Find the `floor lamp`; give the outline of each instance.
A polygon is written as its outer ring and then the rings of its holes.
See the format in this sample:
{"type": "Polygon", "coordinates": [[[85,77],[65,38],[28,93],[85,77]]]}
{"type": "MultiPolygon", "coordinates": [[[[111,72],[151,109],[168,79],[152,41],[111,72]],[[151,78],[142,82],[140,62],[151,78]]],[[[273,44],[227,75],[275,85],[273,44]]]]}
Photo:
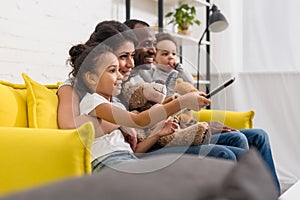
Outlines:
{"type": "Polygon", "coordinates": [[[198,43],[198,54],[197,73],[197,88],[199,91],[200,87],[200,55],[201,43],[203,39],[205,34],[209,31],[214,32],[220,32],[226,29],[228,26],[229,25],[226,19],[215,4],[213,4],[212,8],[209,10],[212,12],[210,16],[209,17],[207,26],[200,39],[198,43]]]}

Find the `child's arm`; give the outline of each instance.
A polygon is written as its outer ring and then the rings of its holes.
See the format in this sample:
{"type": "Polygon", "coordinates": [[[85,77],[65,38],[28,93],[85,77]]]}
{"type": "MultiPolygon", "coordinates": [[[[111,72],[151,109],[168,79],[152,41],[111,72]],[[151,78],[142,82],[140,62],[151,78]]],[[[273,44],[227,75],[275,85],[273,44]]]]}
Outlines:
{"type": "Polygon", "coordinates": [[[197,92],[193,92],[181,96],[178,98],[166,104],[154,106],[147,110],[140,113],[133,113],[113,106],[109,103],[103,103],[97,106],[90,114],[97,116],[97,117],[115,124],[131,127],[138,128],[144,128],[152,126],[158,122],[167,119],[167,117],[175,113],[184,108],[188,108],[194,110],[199,110],[203,107],[209,105],[211,101],[202,96],[197,92]]]}
{"type": "Polygon", "coordinates": [[[172,134],[176,131],[179,127],[178,121],[165,120],[164,123],[163,127],[156,133],[152,133],[151,135],[141,142],[137,144],[137,148],[135,149],[135,153],[144,153],[148,151],[159,139],[160,137],[172,134]]]}

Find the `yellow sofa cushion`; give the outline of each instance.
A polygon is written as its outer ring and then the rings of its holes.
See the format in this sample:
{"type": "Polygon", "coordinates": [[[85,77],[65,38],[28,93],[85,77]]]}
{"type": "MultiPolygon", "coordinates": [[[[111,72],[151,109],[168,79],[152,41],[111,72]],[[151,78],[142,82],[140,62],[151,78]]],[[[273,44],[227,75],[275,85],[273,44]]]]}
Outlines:
{"type": "Polygon", "coordinates": [[[26,87],[23,85],[6,82],[0,80],[0,92],[1,96],[0,109],[0,126],[13,127],[27,127],[27,113],[26,96],[27,92],[26,91],[26,87]]]}
{"type": "Polygon", "coordinates": [[[198,112],[193,112],[194,118],[198,121],[203,121],[207,122],[216,121],[220,122],[227,126],[237,129],[242,129],[253,128],[253,119],[255,114],[256,113],[252,110],[245,112],[228,111],[222,110],[202,110],[198,112]]]}
{"type": "Polygon", "coordinates": [[[83,125],[76,130],[59,130],[47,129],[25,128],[0,127],[0,156],[1,160],[0,171],[0,196],[6,194],[52,182],[70,177],[79,176],[85,174],[89,174],[91,171],[90,158],[90,152],[94,136],[94,131],[92,123],[90,122],[83,125]]]}
{"type": "Polygon", "coordinates": [[[53,85],[43,85],[33,80],[27,75],[23,72],[22,74],[27,90],[27,95],[28,117],[28,124],[30,128],[51,128],[58,129],[57,118],[58,96],[57,98],[56,92],[59,84],[53,85]]]}

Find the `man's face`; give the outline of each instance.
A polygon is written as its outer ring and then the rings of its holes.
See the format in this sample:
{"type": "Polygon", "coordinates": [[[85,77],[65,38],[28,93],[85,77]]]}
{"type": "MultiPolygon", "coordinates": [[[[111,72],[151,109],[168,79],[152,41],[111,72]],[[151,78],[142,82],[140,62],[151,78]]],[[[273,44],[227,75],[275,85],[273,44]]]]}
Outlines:
{"type": "Polygon", "coordinates": [[[138,40],[138,44],[136,48],[136,51],[134,59],[135,63],[135,68],[144,69],[150,69],[154,59],[156,52],[156,40],[154,31],[147,27],[148,28],[140,28],[134,29],[136,35],[138,40]]]}

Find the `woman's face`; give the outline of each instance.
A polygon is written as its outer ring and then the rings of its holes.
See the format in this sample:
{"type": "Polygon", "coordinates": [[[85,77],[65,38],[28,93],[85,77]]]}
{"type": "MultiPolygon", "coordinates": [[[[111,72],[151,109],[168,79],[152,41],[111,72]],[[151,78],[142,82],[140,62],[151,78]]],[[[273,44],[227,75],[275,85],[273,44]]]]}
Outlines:
{"type": "Polygon", "coordinates": [[[119,70],[120,72],[123,76],[123,81],[125,81],[129,78],[131,71],[134,66],[134,61],[135,49],[134,44],[130,41],[125,41],[115,52],[116,56],[118,57],[119,65],[119,70]]]}

